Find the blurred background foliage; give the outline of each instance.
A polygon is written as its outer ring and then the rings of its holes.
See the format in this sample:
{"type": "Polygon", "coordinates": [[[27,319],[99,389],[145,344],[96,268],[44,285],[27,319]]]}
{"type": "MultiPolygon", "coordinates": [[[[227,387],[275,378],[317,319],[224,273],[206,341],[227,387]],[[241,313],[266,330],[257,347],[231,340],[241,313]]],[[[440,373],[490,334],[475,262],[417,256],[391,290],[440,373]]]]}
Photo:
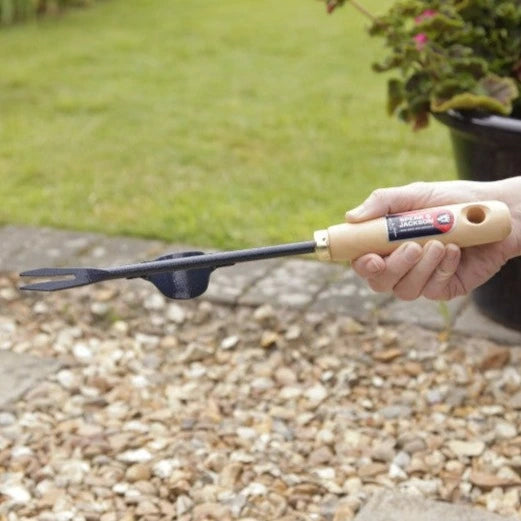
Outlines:
{"type": "MultiPolygon", "coordinates": [[[[385,83],[371,71],[370,64],[382,56],[378,43],[366,36],[366,22],[356,11],[327,16],[323,3],[312,0],[226,0],[216,1],[112,0],[94,3],[89,9],[66,9],[61,16],[32,17],[25,23],[2,27],[0,33],[0,223],[23,223],[151,237],[197,245],[227,248],[311,238],[311,231],[343,220],[345,210],[361,201],[373,188],[419,180],[454,178],[449,138],[440,124],[418,134],[386,115],[385,83]]],[[[385,8],[391,0],[367,0],[367,6],[377,12],[385,8]]]]}
{"type": "Polygon", "coordinates": [[[87,6],[95,0],[0,0],[0,22],[5,25],[29,19],[36,16],[40,16],[48,14],[56,14],[61,12],[66,8],[70,7],[87,6]]]}

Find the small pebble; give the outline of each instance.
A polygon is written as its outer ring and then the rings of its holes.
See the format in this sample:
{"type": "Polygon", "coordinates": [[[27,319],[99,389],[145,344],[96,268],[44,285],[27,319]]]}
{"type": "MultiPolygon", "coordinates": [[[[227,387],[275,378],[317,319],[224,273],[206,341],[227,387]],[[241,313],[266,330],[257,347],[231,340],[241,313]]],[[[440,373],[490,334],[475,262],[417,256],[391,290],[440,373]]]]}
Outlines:
{"type": "Polygon", "coordinates": [[[224,350],[228,350],[232,349],[238,345],[239,341],[239,336],[237,335],[233,335],[225,338],[221,341],[220,348],[224,350]]]}
{"type": "Polygon", "coordinates": [[[125,477],[128,482],[133,483],[139,481],[144,481],[149,480],[151,476],[151,472],[150,468],[148,464],[141,463],[137,463],[129,467],[126,472],[125,477]]]}
{"type": "Polygon", "coordinates": [[[327,390],[323,385],[317,384],[308,389],[305,393],[305,396],[312,404],[317,405],[327,398],[328,394],[327,390]]]}
{"type": "Polygon", "coordinates": [[[31,500],[31,496],[28,490],[24,486],[15,484],[9,485],[0,485],[0,494],[7,496],[12,504],[21,505],[25,504],[31,500]]]}
{"type": "Polygon", "coordinates": [[[518,433],[517,429],[515,425],[504,421],[500,421],[495,425],[495,430],[496,436],[500,439],[508,439],[516,437],[518,433]]]}
{"type": "Polygon", "coordinates": [[[12,413],[6,412],[0,412],[0,427],[6,427],[12,425],[16,422],[16,418],[12,413]]]}
{"type": "Polygon", "coordinates": [[[110,307],[108,303],[104,302],[95,302],[91,304],[90,310],[93,315],[101,317],[107,315],[110,309],[110,307]]]}
{"type": "Polygon", "coordinates": [[[153,456],[148,450],[144,449],[138,449],[134,450],[129,450],[118,455],[117,459],[124,462],[131,463],[138,463],[147,462],[151,460],[153,456]]]}
{"type": "Polygon", "coordinates": [[[271,331],[264,331],[261,338],[260,343],[261,347],[265,348],[266,349],[274,346],[277,345],[280,340],[280,339],[279,335],[275,332],[271,331]]]}
{"type": "Polygon", "coordinates": [[[182,494],[177,497],[176,504],[176,511],[177,517],[181,517],[186,513],[193,507],[194,503],[190,497],[186,495],[182,494]]]}
{"type": "Polygon", "coordinates": [[[449,448],[456,456],[466,456],[470,457],[477,456],[481,455],[485,449],[485,445],[483,441],[479,440],[470,441],[458,440],[451,440],[447,443],[449,448]]]}
{"type": "Polygon", "coordinates": [[[158,311],[164,309],[165,305],[165,299],[160,293],[156,292],[157,293],[153,293],[146,298],[143,303],[143,307],[148,310],[158,311]]]}
{"type": "Polygon", "coordinates": [[[92,359],[93,355],[92,351],[86,344],[82,343],[76,343],[73,347],[73,353],[74,357],[81,361],[88,361],[92,359]]]}
{"type": "Polygon", "coordinates": [[[170,303],[167,308],[166,316],[168,320],[173,322],[177,324],[181,324],[185,321],[186,317],[186,312],[182,306],[175,303],[170,303]]]}
{"type": "Polygon", "coordinates": [[[178,460],[172,459],[164,459],[155,463],[153,467],[153,474],[158,477],[162,479],[166,479],[173,473],[174,469],[178,468],[179,464],[178,460]]]}

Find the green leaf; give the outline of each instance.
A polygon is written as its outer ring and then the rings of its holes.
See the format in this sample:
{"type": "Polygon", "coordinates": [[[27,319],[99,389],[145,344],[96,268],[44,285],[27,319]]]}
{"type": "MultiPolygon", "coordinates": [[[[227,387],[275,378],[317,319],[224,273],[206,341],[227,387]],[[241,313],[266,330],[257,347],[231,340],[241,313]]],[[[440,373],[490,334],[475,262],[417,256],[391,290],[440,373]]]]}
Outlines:
{"type": "Polygon", "coordinates": [[[519,91],[515,81],[511,78],[503,78],[493,74],[491,74],[479,81],[479,87],[489,96],[501,103],[505,106],[509,106],[511,111],[512,101],[519,96],[519,91]]]}
{"type": "Polygon", "coordinates": [[[489,75],[478,83],[478,92],[468,92],[457,94],[448,99],[434,99],[431,103],[431,109],[435,112],[444,112],[450,109],[480,109],[505,115],[509,115],[512,111],[512,103],[519,95],[518,89],[514,81],[510,78],[501,78],[495,75],[489,75]]]}
{"type": "Polygon", "coordinates": [[[405,54],[394,53],[386,58],[385,60],[379,63],[375,63],[371,66],[374,71],[379,73],[388,71],[400,65],[405,59],[405,54]]]}
{"type": "Polygon", "coordinates": [[[404,99],[404,95],[403,82],[397,79],[390,79],[388,82],[387,112],[390,115],[394,114],[396,110],[402,103],[404,99]]]}
{"type": "Polygon", "coordinates": [[[456,11],[459,11],[465,8],[469,5],[469,0],[459,0],[461,1],[456,1],[454,7],[456,11]]]}
{"type": "Polygon", "coordinates": [[[486,75],[488,69],[488,65],[486,61],[480,58],[464,58],[460,59],[454,60],[453,65],[453,69],[455,73],[467,73],[471,74],[474,78],[479,79],[486,75]]]}
{"type": "Polygon", "coordinates": [[[417,24],[416,31],[418,33],[425,32],[429,33],[430,32],[441,33],[464,27],[464,22],[460,20],[446,16],[442,14],[438,14],[421,22],[417,24]]]}
{"type": "Polygon", "coordinates": [[[428,73],[424,71],[420,71],[413,74],[409,77],[405,83],[405,91],[410,95],[427,94],[432,88],[432,82],[430,77],[428,73]]]}

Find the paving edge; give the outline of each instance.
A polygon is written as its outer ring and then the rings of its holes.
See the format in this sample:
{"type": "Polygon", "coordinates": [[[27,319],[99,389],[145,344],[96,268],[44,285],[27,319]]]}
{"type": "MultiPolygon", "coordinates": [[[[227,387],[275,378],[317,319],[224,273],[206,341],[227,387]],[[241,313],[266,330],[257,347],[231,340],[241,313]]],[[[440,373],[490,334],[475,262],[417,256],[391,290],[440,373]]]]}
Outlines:
{"type": "Polygon", "coordinates": [[[355,521],[519,521],[520,518],[506,517],[491,513],[484,509],[469,506],[426,499],[421,496],[395,492],[385,489],[373,495],[355,518],[355,521]]]}
{"type": "Polygon", "coordinates": [[[37,383],[43,380],[60,369],[63,365],[58,359],[43,358],[35,357],[24,353],[22,354],[9,351],[0,351],[0,407],[4,408],[11,403],[21,398],[37,383]]]}

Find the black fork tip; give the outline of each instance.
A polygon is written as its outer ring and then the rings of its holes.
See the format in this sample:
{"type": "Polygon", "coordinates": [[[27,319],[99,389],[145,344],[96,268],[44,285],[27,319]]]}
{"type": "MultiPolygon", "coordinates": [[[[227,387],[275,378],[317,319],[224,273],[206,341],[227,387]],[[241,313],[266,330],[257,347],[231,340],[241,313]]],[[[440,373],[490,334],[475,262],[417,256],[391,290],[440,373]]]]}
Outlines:
{"type": "Polygon", "coordinates": [[[41,278],[47,278],[52,280],[36,282],[24,285],[19,289],[34,291],[53,291],[86,285],[95,282],[89,276],[90,270],[79,268],[40,268],[21,272],[20,277],[41,278]]]}
{"type": "Polygon", "coordinates": [[[20,277],[38,277],[42,271],[43,269],[39,268],[41,269],[36,269],[28,270],[24,271],[19,274],[20,277]]]}

